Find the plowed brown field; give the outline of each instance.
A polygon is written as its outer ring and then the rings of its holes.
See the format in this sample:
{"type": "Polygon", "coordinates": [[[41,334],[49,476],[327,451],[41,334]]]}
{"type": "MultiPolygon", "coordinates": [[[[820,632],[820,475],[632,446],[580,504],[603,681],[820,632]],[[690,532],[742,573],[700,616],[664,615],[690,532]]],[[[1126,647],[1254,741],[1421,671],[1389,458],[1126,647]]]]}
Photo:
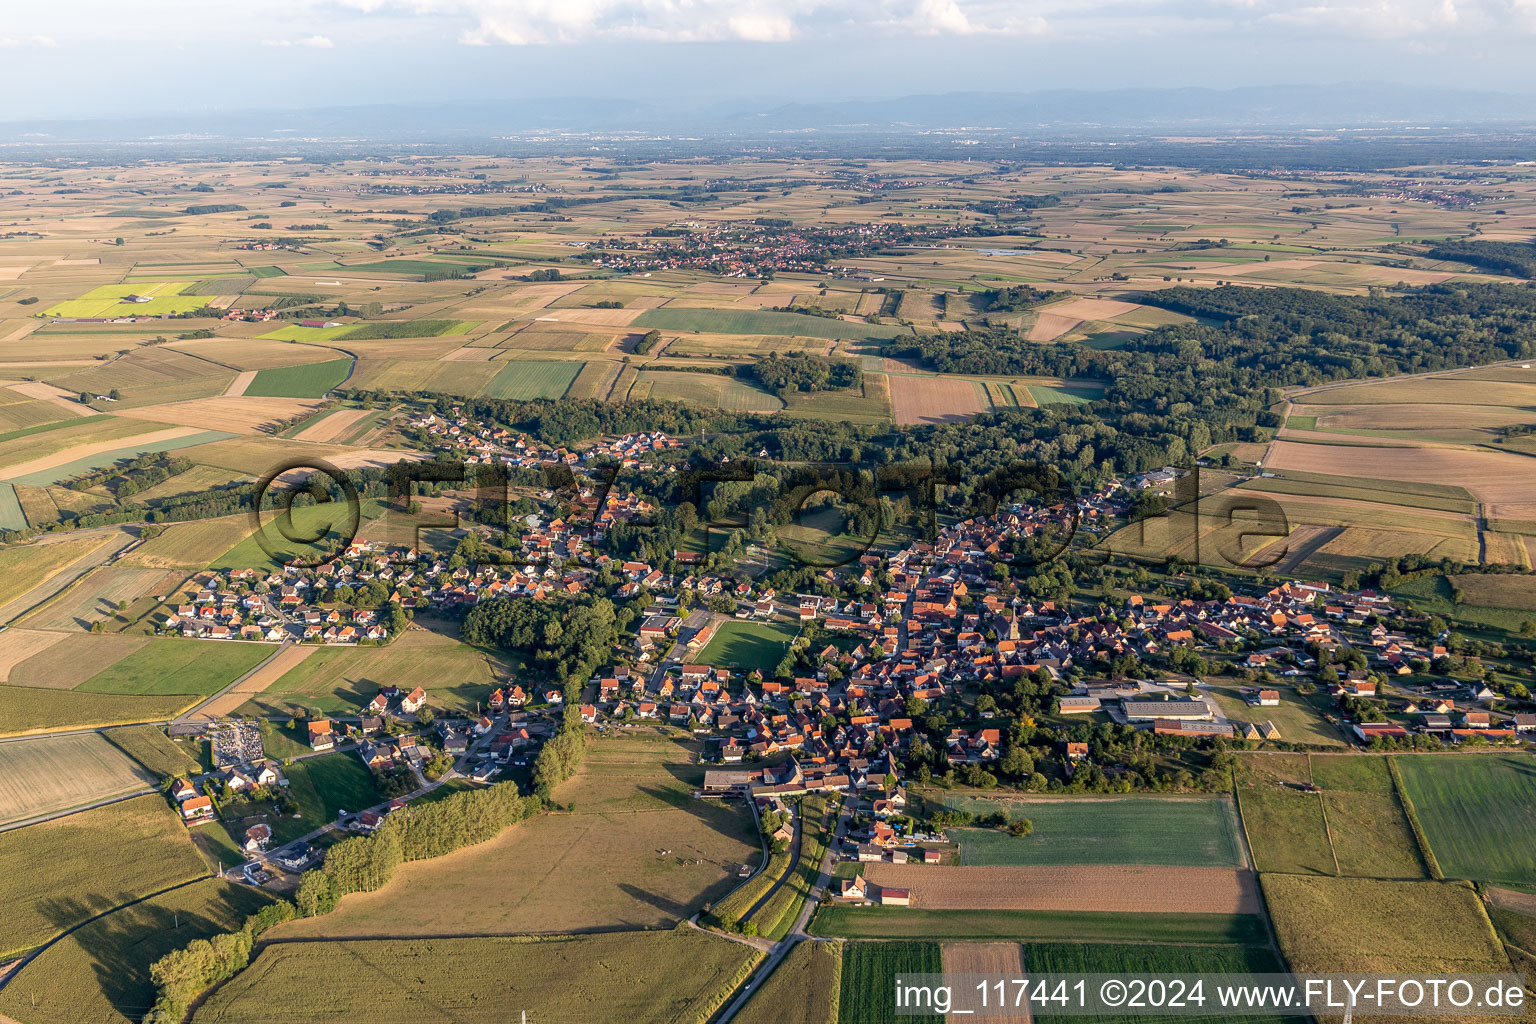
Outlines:
{"type": "Polygon", "coordinates": [[[1257,887],[1251,871],[1221,868],[1096,865],[1066,866],[937,866],[873,864],[865,872],[867,878],[879,886],[910,889],[914,905],[926,909],[1060,910],[1085,912],[1251,914],[1261,912],[1257,887]]]}

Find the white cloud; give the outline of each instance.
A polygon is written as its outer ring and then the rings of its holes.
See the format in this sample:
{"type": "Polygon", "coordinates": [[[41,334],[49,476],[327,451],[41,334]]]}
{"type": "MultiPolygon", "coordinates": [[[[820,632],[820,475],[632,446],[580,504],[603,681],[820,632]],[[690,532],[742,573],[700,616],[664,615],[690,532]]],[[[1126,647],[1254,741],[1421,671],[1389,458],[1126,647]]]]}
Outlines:
{"type": "Polygon", "coordinates": [[[24,38],[20,38],[8,36],[0,37],[0,48],[11,49],[31,48],[36,49],[51,49],[59,47],[57,41],[51,36],[40,34],[35,34],[24,38]]]}
{"type": "Polygon", "coordinates": [[[272,47],[303,47],[329,49],[334,47],[333,40],[323,35],[316,34],[306,37],[295,39],[263,39],[262,45],[272,47]]]}

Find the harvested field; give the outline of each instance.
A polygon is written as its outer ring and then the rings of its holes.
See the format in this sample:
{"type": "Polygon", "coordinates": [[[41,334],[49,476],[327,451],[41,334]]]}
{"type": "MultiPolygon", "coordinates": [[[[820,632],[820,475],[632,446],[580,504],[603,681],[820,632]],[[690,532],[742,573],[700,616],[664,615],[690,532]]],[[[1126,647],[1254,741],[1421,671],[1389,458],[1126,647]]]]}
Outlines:
{"type": "Polygon", "coordinates": [[[1073,317],[1083,320],[1096,320],[1107,321],[1138,312],[1146,308],[1136,303],[1108,299],[1077,298],[1064,302],[1048,306],[1051,314],[1073,317]]]}
{"type": "Polygon", "coordinates": [[[239,373],[231,383],[225,393],[226,397],[243,396],[246,390],[255,378],[258,371],[254,370],[247,370],[239,373]]]}
{"type": "Polygon", "coordinates": [[[684,929],[664,932],[616,932],[529,941],[521,938],[424,939],[334,943],[276,943],[265,948],[251,966],[219,989],[192,1017],[197,1024],[264,1024],[301,1019],[336,1024],[360,1020],[406,1020],[428,1024],[473,1020],[516,1021],[525,1010],[528,1020],[556,1024],[616,1021],[704,1024],[724,1004],[763,954],[745,945],[699,931],[684,929]],[[309,994],[321,989],[337,998],[317,1001],[309,994]]]}
{"type": "Polygon", "coordinates": [[[21,620],[26,627],[55,630],[90,630],[97,621],[111,625],[120,605],[125,607],[145,596],[163,597],[171,594],[186,577],[175,570],[109,565],[93,569],[64,592],[21,620]]]}
{"type": "Polygon", "coordinates": [[[1051,313],[1036,313],[1026,333],[1027,340],[1045,342],[1054,340],[1077,328],[1083,322],[1082,318],[1051,313]]]}
{"type": "Polygon", "coordinates": [[[836,1020],[841,970],[841,948],[838,943],[802,941],[795,946],[733,1020],[742,1024],[831,1024],[836,1020]]]}
{"type": "Polygon", "coordinates": [[[364,936],[461,934],[466,913],[472,913],[481,932],[511,934],[618,928],[669,928],[736,886],[740,865],[757,862],[761,852],[748,813],[740,804],[693,800],[690,794],[702,779],[702,768],[691,762],[697,748],[653,733],[594,740],[581,772],[556,790],[555,799],[575,806],[575,812],[542,814],[507,830],[493,840],[434,859],[402,865],[387,886],[374,892],[348,895],[334,913],[281,926],[282,936],[342,938],[364,936]],[[487,876],[500,879],[492,888],[482,884],[487,876]]]}
{"type": "Polygon", "coordinates": [[[865,868],[866,877],[880,886],[910,889],[914,905],[925,909],[1030,910],[1141,913],[1254,914],[1262,912],[1252,872],[1228,868],[1091,865],[1087,866],[1001,866],[991,867],[871,864],[865,868]]]}
{"type": "Polygon", "coordinates": [[[188,838],[186,829],[161,795],[152,794],[0,834],[0,901],[7,909],[0,917],[0,960],[34,947],[93,915],[206,873],[206,868],[188,838]],[[120,855],[126,847],[135,851],[131,858],[120,855]]]}
{"type": "Polygon", "coordinates": [[[94,552],[108,542],[108,538],[100,536],[88,536],[50,543],[37,543],[0,550],[0,604],[23,596],[67,567],[94,552]]]}
{"type": "Polygon", "coordinates": [[[213,719],[232,714],[255,695],[264,691],[289,671],[321,649],[317,646],[293,644],[282,649],[278,655],[228,693],[214,700],[200,710],[195,718],[213,719]]]}
{"type": "Polygon", "coordinates": [[[231,516],[169,525],[161,535],[143,543],[127,553],[120,560],[120,564],[160,568],[201,568],[248,536],[252,530],[249,515],[231,516]]]}
{"type": "Polygon", "coordinates": [[[52,454],[13,464],[3,470],[6,479],[24,478],[49,471],[92,456],[150,446],[199,434],[204,432],[197,427],[181,426],[125,437],[74,446],[52,454]]]}
{"type": "Polygon", "coordinates": [[[1263,890],[1279,944],[1292,969],[1299,972],[1384,973],[1466,973],[1508,971],[1508,961],[1475,891],[1465,883],[1393,881],[1270,874],[1262,876],[1263,890]]]}
{"type": "Polygon", "coordinates": [[[649,387],[649,398],[677,401],[710,409],[719,409],[727,411],[749,411],[772,412],[782,409],[784,404],[778,397],[750,383],[721,375],[646,370],[641,372],[636,387],[649,387]]]}
{"type": "Polygon", "coordinates": [[[964,421],[990,409],[990,404],[971,380],[892,373],[889,378],[892,414],[896,423],[902,425],[957,422],[964,421]]]}
{"type": "Polygon", "coordinates": [[[267,431],[278,422],[292,419],[310,412],[319,406],[319,401],[276,398],[258,398],[227,395],[223,396],[125,410],[120,414],[127,417],[237,433],[255,433],[267,431]]]}
{"type": "Polygon", "coordinates": [[[147,637],[117,634],[67,633],[52,633],[59,641],[12,665],[6,681],[16,686],[58,689],[72,689],[106,667],[114,664],[149,642],[147,637]]]}
{"type": "MultiPolygon", "coordinates": [[[[944,974],[981,974],[999,978],[1024,978],[1026,974],[1023,946],[1018,943],[944,942],[941,947],[944,974]]],[[[970,1014],[958,1019],[974,1024],[1027,1024],[1032,1020],[1027,1004],[1008,1014],[970,1014]]]]}
{"type": "Polygon", "coordinates": [[[42,652],[65,639],[65,634],[40,631],[13,627],[0,632],[0,682],[8,681],[11,670],[18,664],[42,652]]]}
{"type": "Polygon", "coordinates": [[[294,436],[295,440],[328,442],[335,441],[347,434],[354,425],[372,414],[373,410],[365,409],[339,409],[308,426],[294,436]]]}
{"type": "Polygon", "coordinates": [[[1450,484],[1464,487],[1485,504],[1489,518],[1536,519],[1536,460],[1509,453],[1442,448],[1385,448],[1339,445],[1305,444],[1281,440],[1272,444],[1269,466],[1274,469],[1289,469],[1340,476],[1375,477],[1435,484],[1450,484]]]}
{"type": "MultiPolygon", "coordinates": [[[[65,729],[99,728],[110,725],[162,721],[172,718],[196,702],[194,698],[180,695],[164,696],[125,696],[120,694],[31,687],[8,684],[0,687],[0,735],[21,735],[65,729]]],[[[47,658],[65,647],[61,644],[42,655],[47,658]]]]}
{"type": "Polygon", "coordinates": [[[32,381],[9,385],[10,390],[30,398],[51,402],[77,416],[88,416],[96,414],[94,410],[78,401],[76,394],[41,381],[32,381]]]}
{"type": "Polygon", "coordinates": [[[157,777],[98,734],[89,733],[58,737],[44,737],[0,743],[0,824],[85,804],[106,797],[154,785],[157,777]]]}

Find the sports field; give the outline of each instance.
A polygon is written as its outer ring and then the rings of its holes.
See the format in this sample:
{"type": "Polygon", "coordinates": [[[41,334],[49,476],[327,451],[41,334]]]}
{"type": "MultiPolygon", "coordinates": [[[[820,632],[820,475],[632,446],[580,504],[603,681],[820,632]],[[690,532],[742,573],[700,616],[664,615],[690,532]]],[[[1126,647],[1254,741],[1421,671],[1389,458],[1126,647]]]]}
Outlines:
{"type": "Polygon", "coordinates": [[[798,633],[796,627],[786,624],[731,621],[720,624],[716,634],[699,655],[701,664],[737,668],[745,673],[756,669],[770,676],[798,633]]]}
{"type": "Polygon", "coordinates": [[[1028,818],[1034,826],[1030,835],[1017,838],[999,829],[962,828],[949,830],[952,839],[960,844],[960,863],[968,865],[1011,865],[1132,864],[1186,866],[1205,865],[1244,866],[1235,811],[1230,798],[1135,798],[1002,800],[935,793],[925,795],[925,801],[982,816],[1002,810],[1011,818],[1028,818]]]}
{"type": "Polygon", "coordinates": [[[1438,865],[1446,877],[1519,884],[1536,884],[1536,764],[1528,754],[1502,754],[1451,756],[1405,756],[1394,759],[1411,805],[1416,812],[1438,865]]]}

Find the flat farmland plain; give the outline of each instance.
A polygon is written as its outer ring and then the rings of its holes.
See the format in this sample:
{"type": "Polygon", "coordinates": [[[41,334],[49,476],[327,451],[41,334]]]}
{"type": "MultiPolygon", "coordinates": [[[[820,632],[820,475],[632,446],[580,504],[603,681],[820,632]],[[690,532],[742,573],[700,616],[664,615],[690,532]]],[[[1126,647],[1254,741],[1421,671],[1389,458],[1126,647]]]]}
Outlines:
{"type": "Polygon", "coordinates": [[[794,946],[786,957],[733,1019],[744,1024],[830,1024],[837,1019],[842,955],[839,943],[802,941],[794,946]]]}
{"type": "Polygon", "coordinates": [[[282,926],[281,936],[342,938],[358,936],[462,934],[466,914],[473,914],[480,932],[506,934],[620,928],[668,928],[735,886],[739,867],[760,860],[760,848],[746,810],[737,804],[695,800],[691,794],[703,778],[694,747],[648,732],[592,741],[583,770],[557,790],[554,798],[575,811],[540,815],[506,831],[491,841],[438,858],[403,865],[388,885],[374,893],[348,895],[335,913],[282,926]]]}
{"type": "Polygon", "coordinates": [[[0,823],[10,822],[49,812],[71,808],[99,799],[154,785],[157,777],[97,733],[87,733],[57,737],[41,737],[0,744],[0,823]]]}
{"type": "Polygon", "coordinates": [[[1446,877],[1521,884],[1536,884],[1536,760],[1527,754],[1481,754],[1437,757],[1405,756],[1394,759],[1407,798],[1416,812],[1437,863],[1446,877]]]}
{"type": "Polygon", "coordinates": [[[1034,825],[1031,835],[1016,838],[998,829],[963,828],[950,830],[961,849],[961,863],[974,866],[1108,864],[1244,867],[1234,808],[1229,798],[1032,799],[1004,800],[936,793],[925,795],[925,801],[983,816],[1000,810],[1011,818],[1027,817],[1034,825]]]}
{"type": "Polygon", "coordinates": [[[161,795],[151,794],[0,834],[0,901],[7,909],[0,917],[0,961],[37,945],[94,915],[207,873],[179,818],[161,795]],[[133,849],[133,856],[121,856],[123,849],[133,849]]]}
{"type": "Polygon", "coordinates": [[[55,943],[21,969],[0,994],[0,1013],[33,1024],[79,1024],[82,1020],[102,1024],[130,1024],[141,1020],[155,999],[155,989],[148,973],[151,965],[162,956],[193,941],[235,928],[272,898],[258,889],[206,878],[115,911],[84,926],[55,943]]]}
{"type": "Polygon", "coordinates": [[[421,939],[324,943],[275,943],[266,947],[252,965],[221,988],[193,1016],[195,1024],[262,1024],[300,1019],[340,1024],[361,1018],[448,1023],[474,1019],[516,1020],[526,1010],[529,1020],[575,1024],[599,1020],[642,1021],[663,1024],[705,1024],[762,956],[748,946],[701,932],[686,929],[661,932],[616,932],[532,940],[516,938],[421,939]],[[317,1001],[310,994],[322,988],[334,997],[317,1001]]]}
{"type": "Polygon", "coordinates": [[[1160,867],[1121,865],[971,867],[960,865],[902,865],[875,863],[863,869],[867,878],[879,886],[910,889],[914,905],[925,909],[1081,911],[1127,913],[1257,914],[1262,912],[1253,873],[1243,870],[1209,867],[1160,867]]]}
{"type": "Polygon", "coordinates": [[[912,425],[957,422],[969,419],[990,409],[983,392],[971,380],[898,373],[889,374],[892,415],[897,425],[912,425]]]}

